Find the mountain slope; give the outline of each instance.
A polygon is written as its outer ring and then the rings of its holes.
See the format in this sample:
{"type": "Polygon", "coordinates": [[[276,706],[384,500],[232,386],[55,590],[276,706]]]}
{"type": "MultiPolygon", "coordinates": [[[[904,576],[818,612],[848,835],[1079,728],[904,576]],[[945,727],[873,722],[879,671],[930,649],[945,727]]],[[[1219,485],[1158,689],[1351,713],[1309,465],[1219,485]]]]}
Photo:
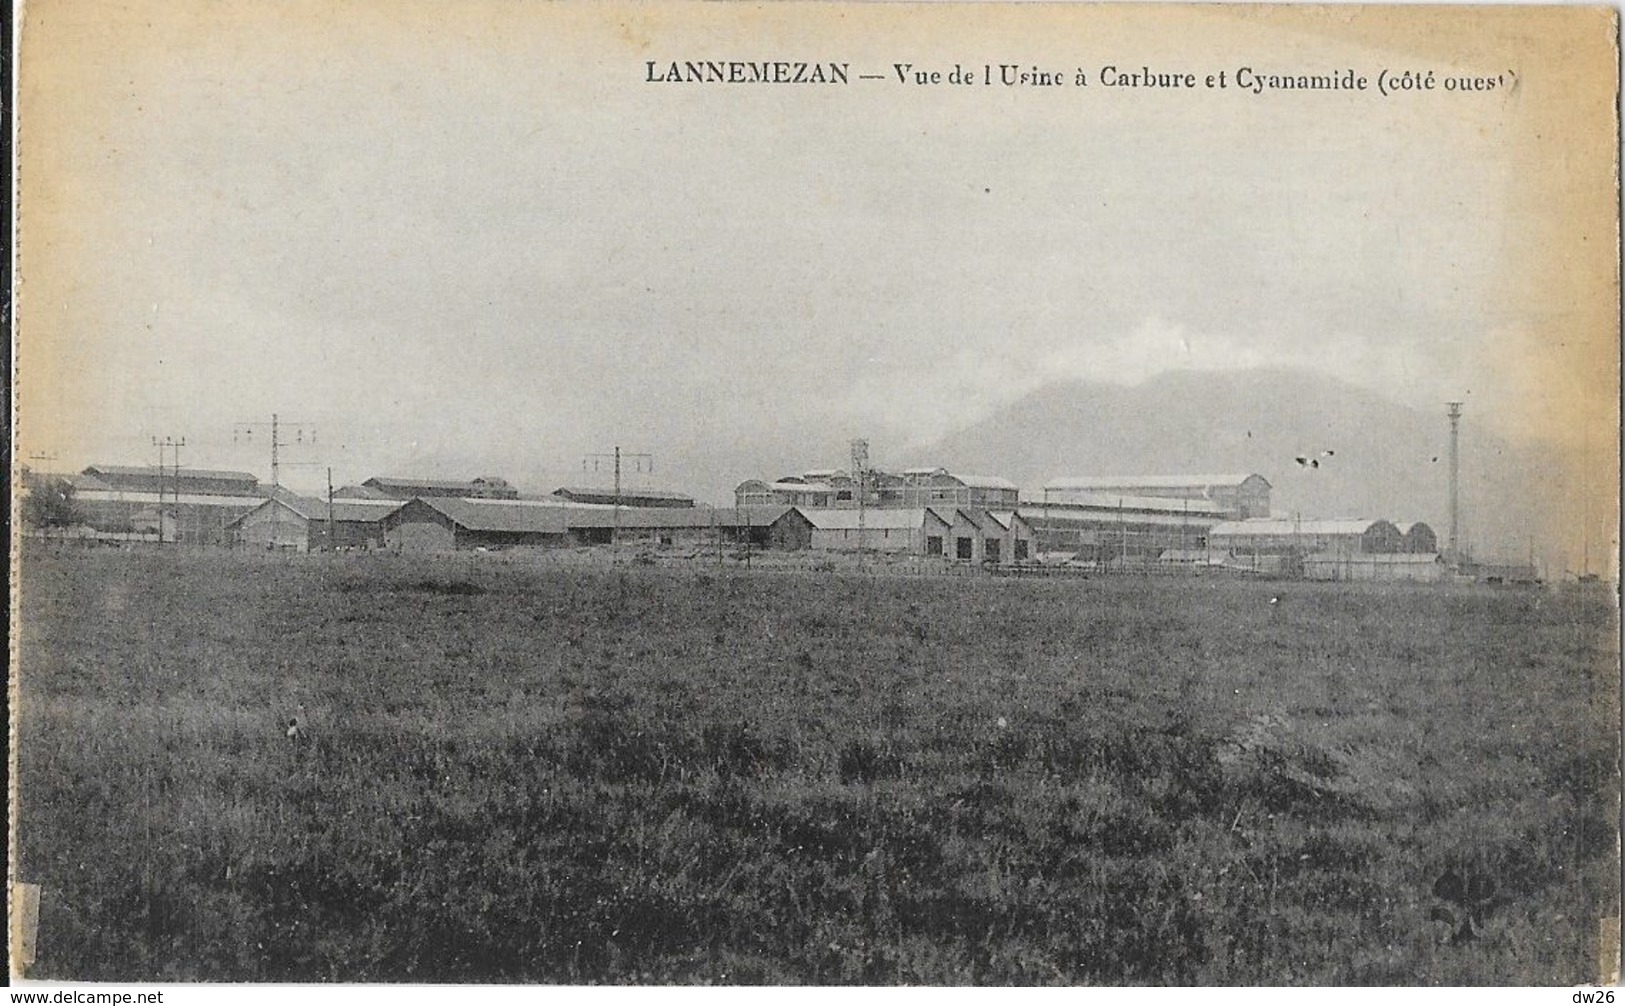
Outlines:
{"type": "MultiPolygon", "coordinates": [[[[1322,375],[1284,369],[1209,373],[1171,372],[1134,387],[1074,382],[1043,387],[998,412],[948,436],[922,453],[922,460],[963,471],[1003,475],[1035,493],[1048,478],[1069,475],[1259,472],[1274,484],[1273,509],[1310,517],[1356,516],[1428,521],[1444,539],[1448,531],[1448,424],[1442,403],[1436,413],[1420,411],[1322,375]],[[1317,458],[1318,469],[1298,465],[1297,456],[1317,458]]],[[[1482,554],[1526,559],[1531,542],[1550,548],[1574,502],[1564,490],[1563,460],[1512,445],[1480,428],[1469,413],[1462,423],[1462,514],[1466,541],[1482,554]]]]}

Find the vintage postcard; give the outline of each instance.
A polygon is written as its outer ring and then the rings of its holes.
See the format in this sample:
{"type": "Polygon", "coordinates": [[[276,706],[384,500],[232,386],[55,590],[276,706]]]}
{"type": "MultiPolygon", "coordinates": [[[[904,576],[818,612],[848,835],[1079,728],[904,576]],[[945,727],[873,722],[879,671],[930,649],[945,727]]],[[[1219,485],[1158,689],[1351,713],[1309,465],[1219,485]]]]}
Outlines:
{"type": "Polygon", "coordinates": [[[12,979],[40,983],[517,985],[1592,985],[1617,976],[1619,899],[1619,19],[1614,7],[780,3],[30,0],[17,25],[9,898],[12,979]]]}

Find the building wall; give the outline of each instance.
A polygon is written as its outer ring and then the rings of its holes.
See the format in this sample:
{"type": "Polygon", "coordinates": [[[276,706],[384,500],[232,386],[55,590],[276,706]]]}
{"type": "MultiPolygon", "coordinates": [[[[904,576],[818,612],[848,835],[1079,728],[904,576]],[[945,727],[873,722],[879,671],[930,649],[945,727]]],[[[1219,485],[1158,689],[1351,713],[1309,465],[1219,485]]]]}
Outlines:
{"type": "MultiPolygon", "coordinates": [[[[382,521],[334,521],[332,546],[342,549],[368,549],[384,547],[384,534],[382,521]]],[[[317,520],[309,521],[308,534],[309,549],[324,550],[329,547],[328,537],[329,529],[327,520],[317,520]]]]}
{"type": "Polygon", "coordinates": [[[935,511],[946,523],[944,548],[945,558],[979,564],[985,559],[984,531],[955,508],[935,511]]]}
{"type": "Polygon", "coordinates": [[[163,509],[170,517],[165,536],[166,540],[192,545],[225,545],[231,540],[227,526],[258,504],[231,506],[219,506],[203,504],[165,504],[163,509]]]}
{"type": "Polygon", "coordinates": [[[168,470],[161,476],[156,472],[142,474],[130,473],[104,473],[91,468],[85,472],[112,489],[125,492],[162,493],[166,495],[191,494],[251,495],[267,491],[252,479],[218,479],[189,475],[183,468],[178,477],[168,470]]]}
{"type": "Polygon", "coordinates": [[[1130,512],[1121,514],[1107,511],[1058,515],[1043,508],[1024,507],[1022,512],[1032,526],[1037,550],[1045,552],[1074,552],[1087,559],[1106,561],[1119,558],[1154,559],[1166,551],[1204,548],[1207,543],[1208,530],[1217,522],[1211,516],[1194,516],[1187,518],[1161,516],[1154,520],[1130,512]]]}
{"type": "Polygon", "coordinates": [[[1002,561],[1007,563],[1028,561],[1036,558],[1036,543],[1033,529],[1029,523],[1017,515],[1010,518],[1010,527],[1001,536],[1003,541],[1002,550],[1002,561]]]}
{"type": "Polygon", "coordinates": [[[244,516],[235,528],[235,543],[246,547],[279,548],[306,551],[310,546],[310,522],[298,514],[278,505],[270,505],[244,516]]]}
{"type": "Polygon", "coordinates": [[[812,545],[812,526],[799,512],[791,511],[783,515],[766,529],[766,542],[770,547],[787,550],[811,549],[812,545]]]}
{"type": "Polygon", "coordinates": [[[1270,516],[1270,487],[1267,481],[1256,475],[1250,475],[1233,494],[1231,505],[1235,514],[1242,519],[1261,518],[1270,516]]]}
{"type": "MultiPolygon", "coordinates": [[[[246,497],[217,497],[211,502],[176,502],[167,498],[161,505],[165,541],[193,545],[225,545],[232,539],[227,526],[260,504],[262,500],[246,497]]],[[[74,503],[89,526],[112,531],[137,531],[157,528],[160,506],[154,494],[134,493],[130,499],[103,499],[80,493],[74,503]]]]}
{"type": "Polygon", "coordinates": [[[569,546],[574,543],[572,536],[564,532],[550,532],[470,530],[458,528],[454,536],[455,546],[460,549],[480,548],[553,548],[569,546]]]}
{"type": "Polygon", "coordinates": [[[452,527],[435,521],[423,519],[410,519],[386,525],[385,538],[387,547],[392,550],[411,553],[448,552],[455,550],[458,544],[452,527]]]}
{"type": "Polygon", "coordinates": [[[861,546],[865,551],[904,554],[922,554],[923,546],[920,529],[892,528],[864,528],[860,539],[859,529],[821,529],[814,527],[811,531],[811,548],[832,551],[856,551],[861,546]]]}

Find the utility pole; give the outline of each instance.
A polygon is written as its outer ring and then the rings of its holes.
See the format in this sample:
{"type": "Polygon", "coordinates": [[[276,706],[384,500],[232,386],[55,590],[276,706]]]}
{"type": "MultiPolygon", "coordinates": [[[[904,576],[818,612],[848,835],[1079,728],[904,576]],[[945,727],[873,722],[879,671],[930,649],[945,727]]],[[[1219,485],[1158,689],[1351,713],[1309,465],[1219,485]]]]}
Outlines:
{"type": "Polygon", "coordinates": [[[186,445],[184,437],[178,439],[171,436],[151,438],[152,445],[158,449],[159,458],[158,471],[158,497],[159,543],[163,544],[165,540],[164,529],[164,456],[167,449],[170,453],[174,461],[177,540],[179,540],[179,459],[180,449],[186,445]]]}
{"type": "Polygon", "coordinates": [[[866,504],[865,475],[868,465],[868,444],[865,439],[859,438],[851,441],[851,465],[858,505],[858,518],[857,565],[861,572],[863,566],[866,504]]]}
{"type": "Polygon", "coordinates": [[[1120,532],[1120,567],[1119,572],[1127,572],[1127,560],[1128,554],[1126,522],[1124,512],[1124,500],[1120,497],[1118,501],[1118,512],[1120,532]]]}
{"type": "Polygon", "coordinates": [[[327,467],[326,471],[327,481],[327,535],[329,552],[336,552],[335,522],[334,511],[334,493],[331,467],[327,467]]]}
{"type": "Polygon", "coordinates": [[[267,424],[254,422],[236,424],[233,428],[233,443],[242,442],[252,444],[256,432],[263,438],[269,433],[271,473],[272,489],[280,487],[280,469],[279,448],[306,444],[316,445],[316,429],[309,424],[283,420],[273,412],[267,429],[267,424]],[[294,433],[294,441],[286,441],[281,438],[290,430],[294,433]]]}
{"type": "Polygon", "coordinates": [[[623,461],[629,460],[633,462],[635,472],[640,474],[654,472],[654,459],[652,454],[624,452],[616,445],[611,453],[586,454],[583,458],[583,471],[587,471],[587,466],[590,461],[595,472],[599,469],[599,462],[612,461],[614,484],[611,545],[618,545],[619,537],[623,461]]]}
{"type": "Polygon", "coordinates": [[[1449,458],[1449,507],[1450,515],[1448,546],[1449,557],[1448,565],[1455,568],[1460,566],[1459,537],[1459,428],[1463,402],[1447,402],[1450,427],[1449,458]]]}

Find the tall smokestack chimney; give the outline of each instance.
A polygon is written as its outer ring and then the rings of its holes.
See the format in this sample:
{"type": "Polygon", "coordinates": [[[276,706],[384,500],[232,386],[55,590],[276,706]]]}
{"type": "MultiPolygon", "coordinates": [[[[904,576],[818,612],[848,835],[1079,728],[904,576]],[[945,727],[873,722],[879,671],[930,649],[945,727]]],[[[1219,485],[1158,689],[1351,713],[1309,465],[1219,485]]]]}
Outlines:
{"type": "Polygon", "coordinates": [[[1458,537],[1459,531],[1459,430],[1462,402],[1447,402],[1450,425],[1449,460],[1449,528],[1447,561],[1453,565],[1459,563],[1458,537]]]}

